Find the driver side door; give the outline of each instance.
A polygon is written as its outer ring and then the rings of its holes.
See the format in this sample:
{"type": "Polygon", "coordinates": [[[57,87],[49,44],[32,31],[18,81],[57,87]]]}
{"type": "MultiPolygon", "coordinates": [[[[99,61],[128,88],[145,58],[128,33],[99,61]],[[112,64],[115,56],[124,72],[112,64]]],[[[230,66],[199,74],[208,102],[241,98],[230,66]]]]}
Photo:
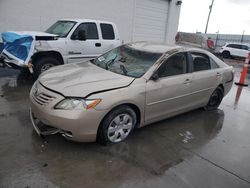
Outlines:
{"type": "Polygon", "coordinates": [[[102,54],[102,50],[100,44],[100,37],[97,25],[93,22],[86,22],[88,23],[83,23],[78,26],[73,33],[70,38],[67,42],[68,62],[68,63],[84,61],[95,58],[101,54],[102,54]],[[79,31],[85,31],[86,35],[86,40],[84,41],[78,39],[78,35],[79,31]]]}
{"type": "Polygon", "coordinates": [[[187,53],[176,53],[170,57],[164,62],[162,64],[159,68],[156,73],[158,74],[159,78],[156,80],[148,80],[146,87],[146,102],[145,119],[146,123],[149,123],[163,119],[183,111],[191,106],[192,102],[190,93],[191,93],[192,74],[189,72],[188,63],[188,58],[187,53]]]}

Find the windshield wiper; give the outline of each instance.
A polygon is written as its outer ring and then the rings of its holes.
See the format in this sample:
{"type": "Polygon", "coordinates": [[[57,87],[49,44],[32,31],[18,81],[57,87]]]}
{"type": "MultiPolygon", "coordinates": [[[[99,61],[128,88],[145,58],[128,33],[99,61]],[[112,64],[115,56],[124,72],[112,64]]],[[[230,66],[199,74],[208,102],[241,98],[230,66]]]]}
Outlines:
{"type": "Polygon", "coordinates": [[[123,64],[120,64],[120,69],[123,71],[124,75],[127,75],[127,71],[128,72],[123,64]]]}
{"type": "Polygon", "coordinates": [[[117,54],[113,59],[109,60],[105,65],[106,70],[108,70],[110,65],[112,65],[117,57],[117,54]]]}

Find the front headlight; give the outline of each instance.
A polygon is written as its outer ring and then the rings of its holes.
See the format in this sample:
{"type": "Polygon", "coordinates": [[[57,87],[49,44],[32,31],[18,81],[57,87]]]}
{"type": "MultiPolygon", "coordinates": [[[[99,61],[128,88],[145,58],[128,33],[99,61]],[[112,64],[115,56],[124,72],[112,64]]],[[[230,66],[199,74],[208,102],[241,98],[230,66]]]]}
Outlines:
{"type": "Polygon", "coordinates": [[[65,99],[60,102],[57,104],[56,104],[54,108],[56,109],[69,110],[73,110],[73,109],[77,110],[81,110],[86,109],[86,110],[91,109],[98,105],[101,101],[101,99],[88,99],[88,100],[73,98],[68,98],[70,99],[65,99]]]}

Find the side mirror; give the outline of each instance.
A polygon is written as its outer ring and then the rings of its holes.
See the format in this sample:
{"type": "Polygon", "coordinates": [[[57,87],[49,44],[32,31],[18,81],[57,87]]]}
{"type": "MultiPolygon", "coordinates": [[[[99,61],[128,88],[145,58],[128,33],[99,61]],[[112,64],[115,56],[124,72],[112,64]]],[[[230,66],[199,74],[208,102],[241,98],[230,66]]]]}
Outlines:
{"type": "Polygon", "coordinates": [[[78,40],[82,41],[86,41],[86,34],[85,30],[79,30],[78,33],[78,40]]]}
{"type": "Polygon", "coordinates": [[[157,72],[153,73],[153,74],[150,79],[154,81],[157,81],[159,78],[159,76],[157,72]]]}

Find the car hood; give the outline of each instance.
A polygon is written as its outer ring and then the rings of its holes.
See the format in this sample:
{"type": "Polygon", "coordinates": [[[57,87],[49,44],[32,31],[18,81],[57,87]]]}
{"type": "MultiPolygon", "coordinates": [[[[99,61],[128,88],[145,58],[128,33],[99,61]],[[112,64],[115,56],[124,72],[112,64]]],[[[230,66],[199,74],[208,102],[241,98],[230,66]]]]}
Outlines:
{"type": "Polygon", "coordinates": [[[44,32],[34,31],[9,31],[12,32],[22,35],[28,35],[41,37],[45,36],[49,36],[54,37],[58,35],[56,35],[44,32]]]}
{"type": "Polygon", "coordinates": [[[133,82],[134,78],[118,74],[112,72],[99,67],[95,65],[90,62],[84,62],[82,63],[78,63],[59,66],[50,69],[42,74],[39,78],[39,82],[44,86],[52,90],[60,93],[65,96],[70,97],[85,97],[93,93],[114,89],[122,87],[125,87],[129,85],[133,82]]]}
{"type": "Polygon", "coordinates": [[[20,35],[26,36],[28,35],[33,37],[36,41],[45,40],[45,41],[52,40],[56,40],[60,37],[57,35],[44,32],[34,31],[9,31],[10,33],[14,33],[20,35]]]}

